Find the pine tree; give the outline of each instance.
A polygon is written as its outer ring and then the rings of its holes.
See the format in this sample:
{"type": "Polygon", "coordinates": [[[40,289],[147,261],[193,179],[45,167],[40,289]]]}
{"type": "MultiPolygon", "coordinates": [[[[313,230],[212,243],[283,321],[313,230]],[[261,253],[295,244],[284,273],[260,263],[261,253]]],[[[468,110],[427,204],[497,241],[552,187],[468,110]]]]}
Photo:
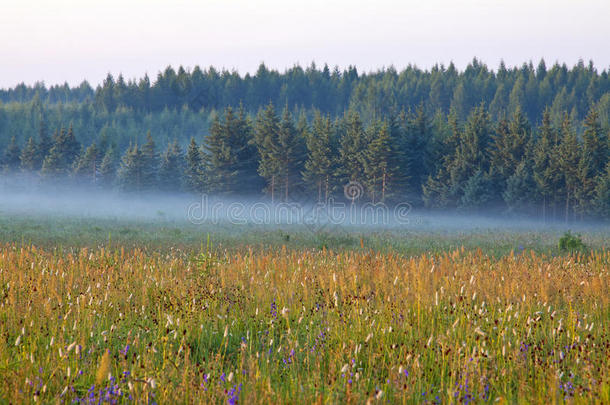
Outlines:
{"type": "Polygon", "coordinates": [[[187,191],[194,193],[204,191],[203,164],[200,149],[195,140],[192,137],[187,151],[185,161],[185,173],[184,186],[187,191]]]}
{"type": "Polygon", "coordinates": [[[5,151],[3,162],[4,168],[7,172],[12,173],[16,172],[20,165],[20,158],[21,152],[16,140],[16,136],[13,136],[10,142],[5,151]]]}
{"type": "Polygon", "coordinates": [[[170,144],[168,146],[161,158],[161,163],[159,171],[159,187],[162,191],[171,192],[176,192],[182,190],[182,180],[184,176],[184,166],[183,168],[184,157],[181,149],[176,140],[170,144]]]}
{"type": "Polygon", "coordinates": [[[146,142],[140,149],[143,159],[142,184],[142,189],[145,191],[153,191],[157,189],[158,182],[159,160],[159,156],[156,149],[156,145],[151,135],[150,131],[147,131],[146,142]]]}
{"type": "Polygon", "coordinates": [[[86,150],[84,154],[78,160],[75,167],[74,174],[81,183],[89,185],[94,185],[98,183],[101,157],[96,144],[92,143],[86,150]]]}
{"type": "Polygon", "coordinates": [[[150,174],[146,166],[148,163],[147,158],[137,144],[133,146],[130,146],[122,158],[120,166],[117,175],[120,189],[127,192],[136,192],[149,191],[145,187],[149,185],[145,181],[146,176],[150,174]]]}
{"type": "Polygon", "coordinates": [[[305,138],[308,152],[303,173],[303,177],[306,184],[312,189],[317,191],[318,197],[318,202],[322,201],[327,202],[332,191],[332,178],[335,170],[336,160],[335,152],[331,140],[333,130],[331,121],[329,117],[324,117],[318,112],[315,113],[311,131],[307,133],[305,138]]]}
{"type": "Polygon", "coordinates": [[[37,146],[33,138],[30,136],[26,145],[22,151],[20,158],[21,165],[21,169],[28,172],[35,172],[38,168],[38,151],[37,146]]]}

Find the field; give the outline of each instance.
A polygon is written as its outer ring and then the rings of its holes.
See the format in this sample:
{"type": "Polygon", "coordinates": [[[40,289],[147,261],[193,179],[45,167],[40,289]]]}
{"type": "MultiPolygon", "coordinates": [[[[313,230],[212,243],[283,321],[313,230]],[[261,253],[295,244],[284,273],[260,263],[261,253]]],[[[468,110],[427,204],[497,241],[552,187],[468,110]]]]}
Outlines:
{"type": "Polygon", "coordinates": [[[610,292],[608,234],[603,228],[582,234],[588,249],[579,253],[563,254],[556,249],[560,229],[492,231],[484,228],[461,232],[412,228],[400,231],[336,231],[314,235],[303,229],[251,227],[244,231],[231,226],[198,227],[164,221],[149,222],[112,219],[53,219],[3,216],[0,255],[0,322],[2,326],[0,353],[0,398],[3,402],[210,403],[468,403],[472,402],[541,403],[569,401],[592,403],[610,403],[610,330],[610,292]]]}

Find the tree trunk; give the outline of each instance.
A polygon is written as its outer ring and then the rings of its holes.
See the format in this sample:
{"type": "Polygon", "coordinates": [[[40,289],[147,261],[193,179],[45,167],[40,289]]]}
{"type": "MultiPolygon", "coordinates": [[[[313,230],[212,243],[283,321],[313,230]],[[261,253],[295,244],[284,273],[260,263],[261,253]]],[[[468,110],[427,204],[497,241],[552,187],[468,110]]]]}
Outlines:
{"type": "Polygon", "coordinates": [[[318,203],[320,203],[321,202],[322,182],[320,179],[318,182],[318,203]]]}
{"type": "Polygon", "coordinates": [[[543,223],[547,224],[546,223],[546,195],[544,195],[543,198],[542,212],[543,214],[543,223]]]}
{"type": "Polygon", "coordinates": [[[271,184],[271,195],[272,205],[274,202],[274,193],[275,179],[275,175],[272,175],[271,184]]]}
{"type": "Polygon", "coordinates": [[[383,172],[382,189],[382,195],[381,200],[382,202],[385,201],[386,182],[386,173],[385,168],[383,172]]]}
{"type": "Polygon", "coordinates": [[[566,197],[565,216],[565,221],[566,225],[568,223],[569,215],[569,189],[566,185],[566,197]]]}

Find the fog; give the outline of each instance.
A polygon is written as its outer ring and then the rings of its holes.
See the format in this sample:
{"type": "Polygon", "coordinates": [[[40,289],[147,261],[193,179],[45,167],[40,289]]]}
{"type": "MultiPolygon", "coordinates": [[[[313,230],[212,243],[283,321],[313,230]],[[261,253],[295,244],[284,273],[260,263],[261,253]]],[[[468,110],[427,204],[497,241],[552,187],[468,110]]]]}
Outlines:
{"type": "Polygon", "coordinates": [[[521,230],[527,231],[568,229],[583,231],[590,230],[610,234],[610,225],[607,221],[583,222],[544,221],[537,217],[513,216],[500,212],[483,212],[471,213],[450,211],[438,212],[412,208],[408,202],[392,205],[351,202],[347,200],[331,200],[324,204],[315,203],[315,198],[273,203],[266,196],[246,197],[175,194],[131,194],[72,186],[58,183],[52,186],[26,182],[4,176],[0,182],[0,218],[24,217],[31,218],[60,219],[64,218],[137,221],[152,223],[169,223],[187,226],[206,225],[206,229],[215,224],[240,226],[245,225],[267,228],[292,226],[305,227],[312,231],[337,229],[365,231],[392,230],[408,230],[446,232],[521,230]]]}

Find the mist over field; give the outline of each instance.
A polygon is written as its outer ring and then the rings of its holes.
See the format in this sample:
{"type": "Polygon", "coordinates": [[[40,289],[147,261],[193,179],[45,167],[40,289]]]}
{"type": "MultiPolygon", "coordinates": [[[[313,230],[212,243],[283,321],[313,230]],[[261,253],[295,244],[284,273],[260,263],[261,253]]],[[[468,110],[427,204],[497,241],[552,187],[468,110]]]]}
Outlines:
{"type": "Polygon", "coordinates": [[[332,200],[325,204],[316,202],[314,197],[274,203],[265,195],[245,197],[179,193],[164,193],[134,194],[90,188],[84,188],[58,182],[52,185],[23,182],[23,178],[19,179],[4,176],[0,186],[0,215],[52,219],[74,219],[134,221],[154,224],[169,223],[187,226],[208,225],[234,225],[237,229],[241,225],[258,226],[271,229],[280,226],[286,229],[304,227],[313,232],[339,230],[347,231],[412,230],[438,232],[468,232],[485,230],[502,231],[522,231],[567,230],[592,231],[610,234],[610,225],[604,221],[586,222],[543,221],[538,217],[515,215],[505,212],[491,211],[465,212],[430,210],[414,208],[408,201],[395,204],[352,203],[348,200],[332,200]]]}

